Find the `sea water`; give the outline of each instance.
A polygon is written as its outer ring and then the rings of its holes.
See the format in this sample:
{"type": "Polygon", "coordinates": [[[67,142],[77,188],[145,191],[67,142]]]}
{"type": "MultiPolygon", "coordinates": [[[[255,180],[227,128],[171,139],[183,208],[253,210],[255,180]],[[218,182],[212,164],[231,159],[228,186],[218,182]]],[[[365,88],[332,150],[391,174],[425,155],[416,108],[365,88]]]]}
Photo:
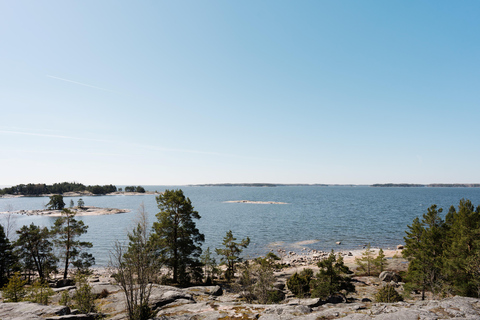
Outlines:
{"type": "MultiPolygon", "coordinates": [[[[195,210],[199,212],[201,219],[196,221],[198,229],[205,235],[204,249],[210,247],[211,251],[221,246],[222,240],[228,230],[232,230],[233,234],[239,241],[248,236],[251,240],[251,244],[244,252],[245,257],[253,257],[262,255],[271,250],[281,249],[299,251],[305,248],[323,250],[347,250],[360,249],[369,242],[373,247],[392,248],[404,242],[405,231],[415,217],[422,216],[433,203],[443,209],[442,218],[446,214],[451,205],[457,206],[461,198],[470,199],[475,206],[480,205],[480,188],[375,187],[361,186],[352,187],[338,186],[219,187],[171,186],[144,186],[147,190],[160,192],[166,189],[182,189],[185,195],[190,198],[195,210]],[[265,201],[282,202],[287,204],[228,203],[236,200],[265,201]]],[[[143,203],[152,224],[156,219],[155,215],[158,211],[155,195],[129,195],[83,197],[86,206],[91,206],[130,209],[129,213],[110,215],[77,217],[89,226],[88,233],[81,238],[94,243],[91,251],[94,255],[98,266],[107,266],[113,242],[117,240],[125,241],[127,232],[132,229],[139,206],[143,203]]],[[[49,200],[47,197],[0,198],[0,211],[42,209],[49,200]]],[[[52,226],[56,217],[32,216],[19,216],[16,220],[17,228],[32,223],[43,226],[52,226]]],[[[64,201],[68,207],[71,199],[76,204],[80,197],[65,197],[64,201]]]]}

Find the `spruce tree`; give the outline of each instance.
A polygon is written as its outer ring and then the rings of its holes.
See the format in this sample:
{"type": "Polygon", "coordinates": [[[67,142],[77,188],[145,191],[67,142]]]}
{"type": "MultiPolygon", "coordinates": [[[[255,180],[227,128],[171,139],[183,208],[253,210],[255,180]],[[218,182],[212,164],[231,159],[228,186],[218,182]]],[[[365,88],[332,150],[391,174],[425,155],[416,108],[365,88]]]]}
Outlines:
{"type": "Polygon", "coordinates": [[[382,248],[380,248],[377,256],[374,260],[373,262],[378,272],[380,273],[384,271],[387,264],[387,261],[384,252],[382,248]]]}
{"type": "Polygon", "coordinates": [[[407,276],[408,280],[421,288],[423,301],[425,298],[425,291],[429,290],[435,295],[441,286],[444,279],[442,274],[443,252],[443,245],[445,241],[445,226],[443,221],[438,214],[442,212],[441,208],[437,210],[437,205],[432,205],[423,216],[421,222],[419,217],[415,218],[411,226],[407,226],[409,230],[406,233],[405,241],[406,245],[403,254],[406,259],[410,261],[407,276]]]}
{"type": "Polygon", "coordinates": [[[478,280],[473,269],[470,267],[476,263],[472,258],[479,255],[480,251],[480,205],[476,209],[469,200],[461,199],[457,210],[452,205],[446,217],[447,232],[448,242],[446,246],[444,264],[446,275],[450,280],[456,293],[465,296],[479,297],[478,284],[478,280]]]}
{"type": "Polygon", "coordinates": [[[154,222],[153,227],[152,240],[156,245],[158,253],[163,259],[164,264],[172,270],[173,274],[173,282],[184,284],[190,282],[191,278],[198,279],[201,273],[201,265],[199,258],[202,252],[201,245],[204,241],[204,235],[199,232],[193,219],[201,219],[200,215],[195,211],[190,199],[185,196],[182,190],[165,190],[164,193],[156,197],[158,207],[161,211],[156,215],[158,221],[154,222]]]}

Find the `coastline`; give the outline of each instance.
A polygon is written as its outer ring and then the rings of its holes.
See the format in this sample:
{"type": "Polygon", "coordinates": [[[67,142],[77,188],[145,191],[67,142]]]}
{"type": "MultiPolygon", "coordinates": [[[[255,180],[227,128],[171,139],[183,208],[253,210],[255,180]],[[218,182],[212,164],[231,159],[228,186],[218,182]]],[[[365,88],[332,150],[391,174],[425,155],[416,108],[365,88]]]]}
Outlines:
{"type": "MultiPolygon", "coordinates": [[[[66,208],[74,212],[75,212],[76,216],[85,216],[108,215],[117,214],[130,212],[132,210],[128,209],[106,208],[102,208],[91,206],[86,206],[82,208],[74,207],[76,208],[66,208]]],[[[0,214],[14,214],[31,216],[35,215],[56,217],[60,217],[63,210],[58,210],[45,209],[41,210],[21,210],[9,212],[0,212],[0,214]]]]}
{"type": "MultiPolygon", "coordinates": [[[[287,251],[283,249],[272,250],[270,251],[280,257],[282,263],[286,263],[292,267],[316,268],[317,262],[326,258],[331,252],[303,248],[300,252],[291,251],[287,251]]],[[[333,250],[336,255],[342,256],[345,264],[351,268],[356,269],[356,265],[355,258],[361,258],[366,249],[356,249],[354,250],[333,250]]],[[[398,264],[395,269],[399,268],[403,269],[402,265],[407,266],[406,261],[402,255],[402,249],[390,249],[382,248],[385,257],[391,262],[397,260],[398,264]]],[[[369,248],[372,252],[373,256],[377,256],[379,252],[380,248],[369,248]]]]}

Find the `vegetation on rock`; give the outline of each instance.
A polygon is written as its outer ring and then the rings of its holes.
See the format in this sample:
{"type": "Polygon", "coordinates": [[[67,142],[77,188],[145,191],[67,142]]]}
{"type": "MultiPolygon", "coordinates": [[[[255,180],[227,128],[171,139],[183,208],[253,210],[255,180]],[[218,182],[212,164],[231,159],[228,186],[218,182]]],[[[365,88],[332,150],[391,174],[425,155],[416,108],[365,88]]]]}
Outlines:
{"type": "Polygon", "coordinates": [[[312,290],[312,297],[326,298],[334,294],[340,293],[346,296],[350,293],[355,292],[355,288],[349,275],[353,273],[344,263],[342,256],[335,255],[333,249],[329,256],[325,259],[318,262],[319,272],[316,274],[314,279],[309,282],[312,290]]]}
{"type": "Polygon", "coordinates": [[[152,287],[152,283],[156,280],[157,271],[161,267],[159,258],[155,251],[154,243],[150,239],[150,228],[148,224],[147,214],[142,203],[139,209],[137,225],[132,231],[128,233],[129,243],[126,249],[121,243],[117,242],[114,247],[111,257],[110,266],[114,274],[114,277],[123,290],[126,300],[127,312],[129,320],[142,320],[151,318],[151,313],[148,305],[152,287]]]}
{"type": "Polygon", "coordinates": [[[390,284],[385,284],[382,288],[378,290],[377,294],[375,296],[375,300],[378,302],[392,303],[394,302],[403,301],[403,297],[396,291],[394,285],[390,284]]]}

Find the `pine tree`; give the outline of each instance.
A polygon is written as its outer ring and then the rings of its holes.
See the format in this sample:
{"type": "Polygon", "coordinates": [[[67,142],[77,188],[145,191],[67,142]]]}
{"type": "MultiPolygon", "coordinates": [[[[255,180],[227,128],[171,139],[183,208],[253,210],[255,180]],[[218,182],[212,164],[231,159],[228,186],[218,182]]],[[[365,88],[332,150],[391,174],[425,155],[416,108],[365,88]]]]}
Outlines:
{"type": "Polygon", "coordinates": [[[184,284],[190,282],[191,278],[198,278],[201,273],[201,265],[199,258],[202,252],[201,245],[204,241],[204,235],[199,232],[193,219],[200,219],[200,215],[195,211],[189,198],[185,197],[182,190],[165,190],[164,193],[156,197],[158,207],[161,211],[156,216],[158,221],[153,223],[153,228],[152,241],[154,241],[157,247],[159,255],[162,256],[165,265],[171,269],[173,273],[173,282],[184,284]]]}
{"type": "Polygon", "coordinates": [[[30,226],[24,226],[16,232],[19,236],[15,244],[15,252],[21,260],[25,270],[35,270],[41,279],[46,279],[50,273],[56,269],[56,265],[57,259],[53,253],[53,246],[51,240],[51,235],[47,227],[41,228],[32,223],[30,226]]]}
{"type": "Polygon", "coordinates": [[[79,256],[82,248],[92,248],[92,243],[78,240],[79,237],[87,232],[88,226],[84,225],[83,221],[74,219],[76,213],[68,209],[63,209],[61,217],[57,218],[51,231],[55,238],[54,243],[60,250],[62,253],[62,258],[64,262],[64,271],[63,278],[66,279],[68,275],[68,270],[71,263],[79,256]]]}
{"type": "Polygon", "coordinates": [[[370,276],[375,266],[374,261],[374,250],[371,249],[370,243],[369,242],[364,252],[362,252],[362,257],[360,258],[355,258],[355,263],[359,265],[358,269],[361,271],[366,272],[367,276],[370,276]]]}
{"type": "Polygon", "coordinates": [[[223,244],[224,248],[216,248],[216,253],[221,256],[222,256],[221,261],[227,265],[227,269],[225,272],[225,278],[229,281],[234,277],[236,264],[242,261],[240,255],[243,250],[242,248],[246,248],[250,242],[249,236],[240,242],[236,242],[237,239],[233,236],[232,230],[228,230],[223,240],[223,244]]]}
{"type": "Polygon", "coordinates": [[[352,292],[355,292],[355,288],[349,275],[352,273],[347,266],[344,265],[343,258],[340,256],[336,256],[333,249],[328,258],[320,261],[316,264],[319,268],[319,272],[316,274],[315,279],[311,280],[310,285],[312,288],[312,297],[326,298],[334,294],[341,293],[345,295],[352,292]]]}
{"type": "Polygon", "coordinates": [[[50,195],[50,200],[48,204],[46,205],[48,209],[55,210],[62,210],[65,206],[65,204],[63,200],[63,196],[58,194],[56,194],[51,196],[50,195]]]}

